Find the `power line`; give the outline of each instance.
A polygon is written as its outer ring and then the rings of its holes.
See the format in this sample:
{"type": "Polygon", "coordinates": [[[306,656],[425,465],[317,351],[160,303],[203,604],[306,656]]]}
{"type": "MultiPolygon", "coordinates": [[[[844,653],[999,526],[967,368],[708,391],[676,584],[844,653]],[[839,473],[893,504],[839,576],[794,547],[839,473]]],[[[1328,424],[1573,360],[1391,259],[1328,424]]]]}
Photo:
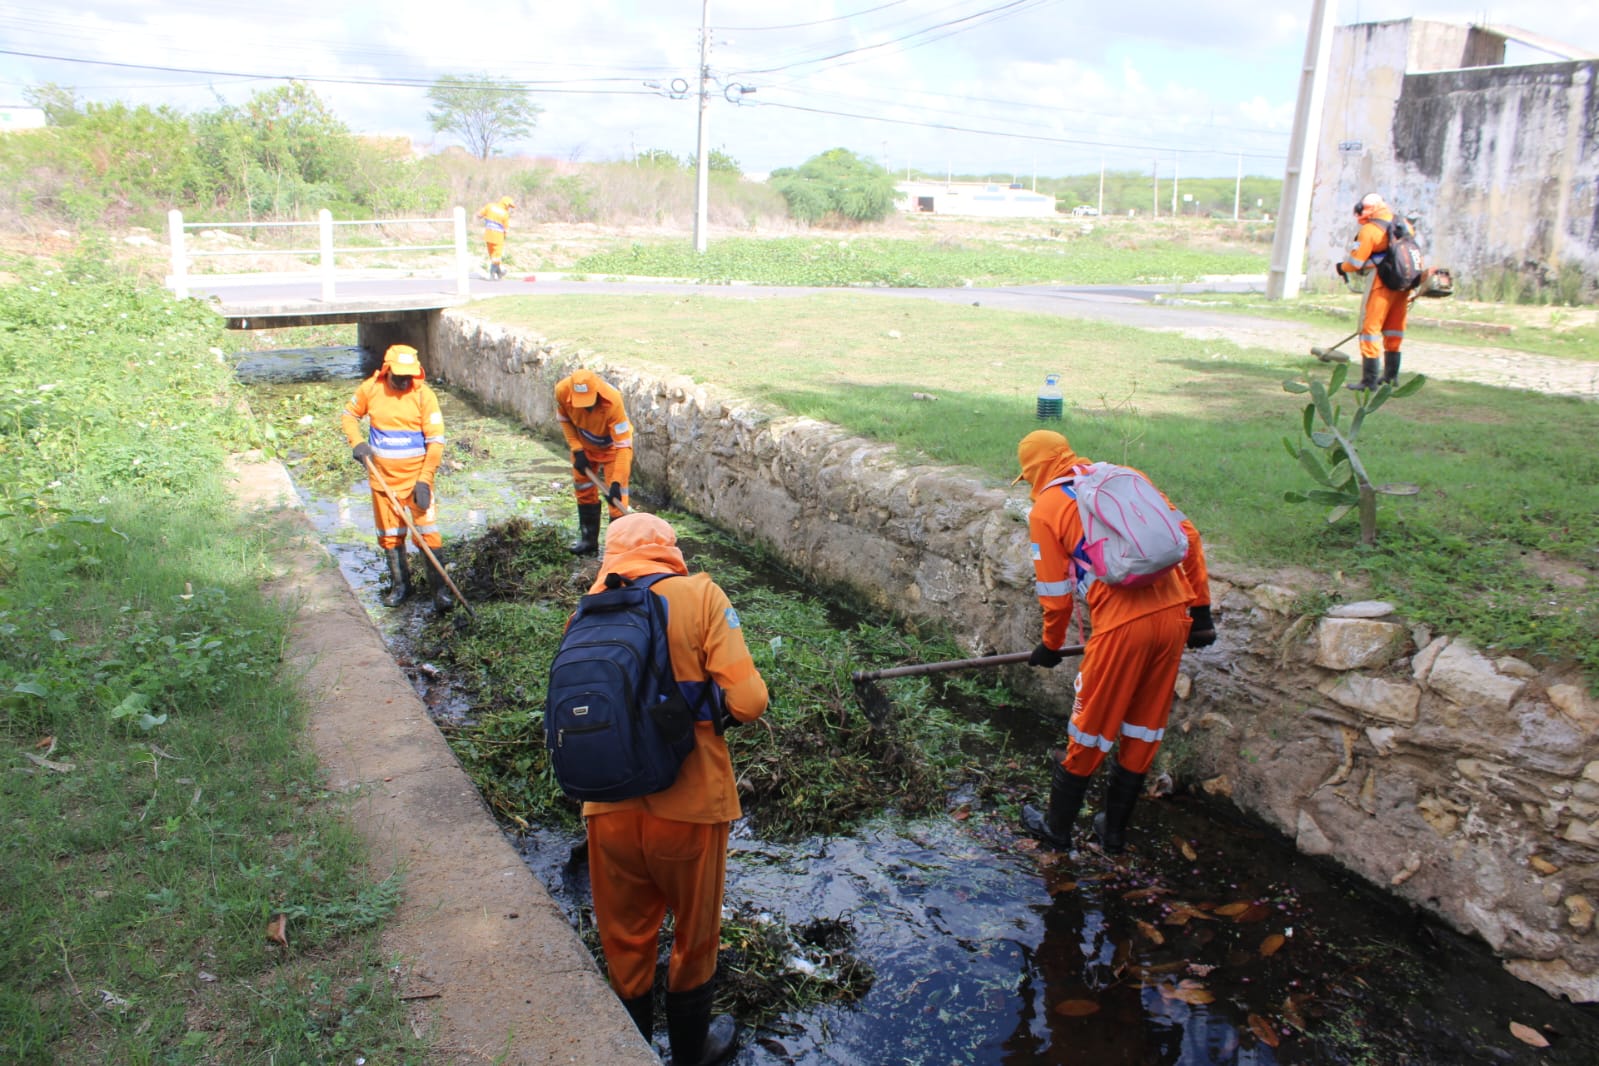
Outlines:
{"type": "Polygon", "coordinates": [[[762,32],[772,30],[790,30],[822,25],[834,22],[846,21],[903,4],[908,0],[894,0],[890,2],[850,14],[808,22],[771,26],[739,27],[713,27],[713,29],[730,32],[762,32]]]}
{"type": "Polygon", "coordinates": [[[961,26],[956,32],[962,32],[976,27],[960,25],[991,16],[997,16],[1014,8],[1039,6],[1057,0],[1008,0],[1008,2],[964,16],[917,30],[889,40],[848,49],[832,54],[771,67],[738,71],[738,75],[775,73],[795,67],[823,63],[853,55],[888,47],[946,28],[961,26]]]}
{"type": "Polygon", "coordinates": [[[780,103],[760,102],[750,106],[776,108],[815,114],[879,122],[896,125],[1074,146],[1116,150],[1135,151],[1147,154],[1220,155],[1279,161],[1284,159],[1283,153],[1244,152],[1216,147],[1206,148],[1176,148],[1166,145],[1119,144],[1112,142],[999,131],[940,123],[920,122],[914,120],[889,118],[879,115],[851,113],[780,103]]]}

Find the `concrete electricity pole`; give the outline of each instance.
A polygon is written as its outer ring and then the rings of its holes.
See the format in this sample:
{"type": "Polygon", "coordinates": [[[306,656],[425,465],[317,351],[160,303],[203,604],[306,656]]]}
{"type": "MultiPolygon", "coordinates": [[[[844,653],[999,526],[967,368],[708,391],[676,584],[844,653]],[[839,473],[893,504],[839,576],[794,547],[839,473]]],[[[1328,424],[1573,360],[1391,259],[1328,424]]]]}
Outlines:
{"type": "Polygon", "coordinates": [[[1329,62],[1335,18],[1335,5],[1327,0],[1313,0],[1312,12],[1280,207],[1277,221],[1266,290],[1267,299],[1289,299],[1298,295],[1303,275],[1311,199],[1326,86],[1326,68],[1329,62]]]}
{"type": "Polygon", "coordinates": [[[708,213],[708,89],[709,75],[708,62],[710,43],[708,20],[708,0],[703,0],[701,39],[696,189],[696,206],[694,244],[697,253],[704,253],[707,249],[708,213]]]}

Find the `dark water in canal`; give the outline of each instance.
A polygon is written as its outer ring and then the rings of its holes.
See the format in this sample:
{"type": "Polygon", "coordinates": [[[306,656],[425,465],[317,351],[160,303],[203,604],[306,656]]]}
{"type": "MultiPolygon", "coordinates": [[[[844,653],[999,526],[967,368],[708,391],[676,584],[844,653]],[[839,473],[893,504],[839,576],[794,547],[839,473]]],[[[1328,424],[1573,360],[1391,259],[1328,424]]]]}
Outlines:
{"type": "MultiPolygon", "coordinates": [[[[1060,1064],[1470,1066],[1477,1064],[1599,1064],[1599,1010],[1561,1002],[1507,974],[1484,947],[1391,902],[1322,861],[1300,857],[1280,836],[1236,818],[1232,812],[1181,794],[1143,802],[1134,817],[1134,853],[1119,865],[1090,850],[1067,858],[1042,855],[972,793],[956,793],[947,815],[905,821],[889,813],[852,833],[779,845],[735,826],[726,896],[730,919],[793,926],[834,918],[853,934],[846,945],[800,945],[777,965],[823,981],[849,967],[870,971],[870,986],[860,998],[784,1014],[743,1036],[736,1062],[746,1064],[1060,1064]],[[1511,1031],[1513,1022],[1551,1045],[1535,1049],[1511,1031]]],[[[425,599],[392,613],[376,605],[380,567],[364,490],[353,475],[342,498],[307,498],[309,511],[352,586],[407,663],[425,599]]],[[[456,509],[446,493],[440,515],[447,543],[515,512],[570,513],[564,453],[552,445],[538,470],[484,474],[456,509]]],[[[539,830],[515,838],[531,868],[577,925],[588,921],[586,878],[567,864],[577,834],[539,830]]],[[[240,375],[253,382],[353,381],[362,363],[355,348],[253,354],[240,375]]],[[[1041,752],[1060,739],[1060,720],[1017,709],[1013,749],[1039,753],[1038,789],[1048,789],[1041,752]]],[[[471,718],[445,676],[413,665],[412,679],[436,714],[471,718]]],[[[691,566],[717,572],[716,547],[689,551],[691,566]]],[[[440,387],[448,425],[466,403],[440,387]]]]}

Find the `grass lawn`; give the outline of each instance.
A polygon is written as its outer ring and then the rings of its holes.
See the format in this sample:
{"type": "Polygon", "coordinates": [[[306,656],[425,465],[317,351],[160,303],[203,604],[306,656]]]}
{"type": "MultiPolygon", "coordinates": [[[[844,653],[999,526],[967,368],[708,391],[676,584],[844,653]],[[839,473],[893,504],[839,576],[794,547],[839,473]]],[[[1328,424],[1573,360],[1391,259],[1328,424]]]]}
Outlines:
{"type": "Polygon", "coordinates": [[[1582,401],[1434,380],[1413,397],[1390,402],[1364,425],[1358,449],[1375,482],[1416,482],[1419,497],[1382,500],[1376,548],[1360,548],[1353,519],[1328,527],[1320,507],[1283,503],[1283,492],[1314,487],[1282,445],[1298,436],[1304,400],[1283,391],[1282,380],[1307,374],[1325,379],[1329,369],[1311,358],[1090,322],[840,293],[766,300],[688,295],[513,297],[478,305],[476,312],[597,353],[596,364],[649,364],[719,385],[788,412],[824,419],[939,463],[972,466],[998,481],[1015,476],[1015,443],[1036,424],[1033,400],[1046,372],[1062,372],[1068,405],[1063,429],[1081,454],[1142,467],[1197,522],[1216,558],[1249,564],[1304,567],[1325,574],[1329,597],[1345,594],[1343,575],[1364,574],[1371,594],[1392,598],[1413,619],[1506,651],[1579,659],[1599,674],[1599,471],[1599,407],[1582,401]]]}

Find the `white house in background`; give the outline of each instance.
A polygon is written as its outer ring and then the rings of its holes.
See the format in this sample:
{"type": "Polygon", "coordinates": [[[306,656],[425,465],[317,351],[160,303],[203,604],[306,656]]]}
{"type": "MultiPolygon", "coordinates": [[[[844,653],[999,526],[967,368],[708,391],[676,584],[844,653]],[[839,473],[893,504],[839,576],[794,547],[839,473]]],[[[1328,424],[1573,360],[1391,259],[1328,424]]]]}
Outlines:
{"type": "Polygon", "coordinates": [[[44,111],[37,107],[0,105],[0,133],[20,130],[44,128],[47,124],[47,119],[44,111]]]}
{"type": "Polygon", "coordinates": [[[1056,202],[1053,196],[1034,192],[1018,184],[935,181],[901,181],[895,186],[901,195],[895,206],[906,213],[1005,218],[1030,217],[1056,217],[1056,202]]]}

